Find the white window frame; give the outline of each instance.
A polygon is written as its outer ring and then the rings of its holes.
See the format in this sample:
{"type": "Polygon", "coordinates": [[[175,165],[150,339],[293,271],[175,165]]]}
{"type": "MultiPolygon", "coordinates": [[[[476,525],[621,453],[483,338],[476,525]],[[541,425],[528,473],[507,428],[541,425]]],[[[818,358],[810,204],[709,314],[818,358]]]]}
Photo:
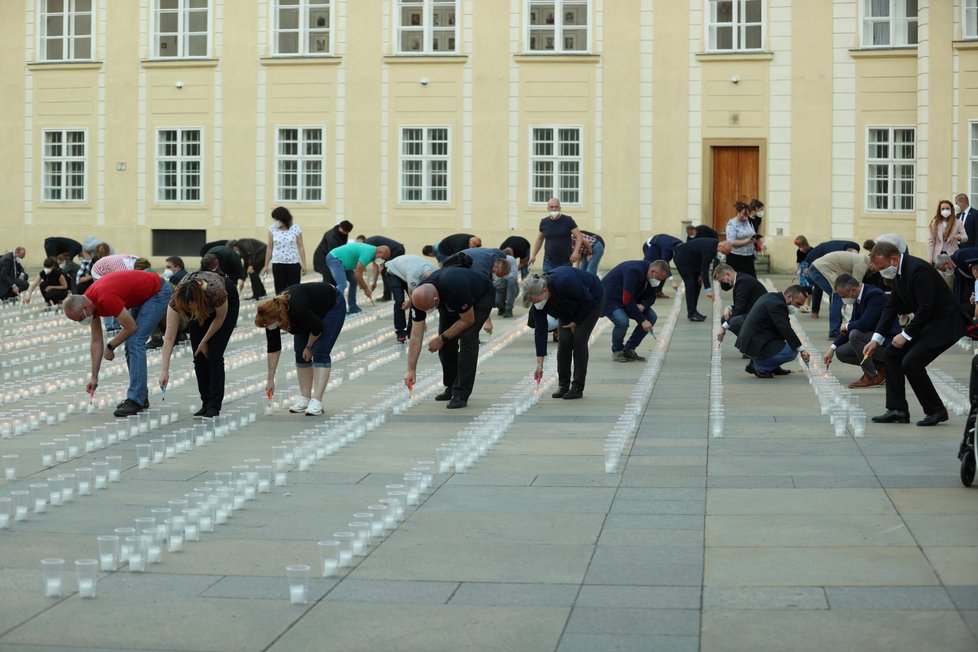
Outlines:
{"type": "Polygon", "coordinates": [[[198,205],[203,203],[205,182],[204,171],[205,151],[204,146],[205,132],[203,127],[197,126],[169,126],[165,127],[157,127],[155,133],[155,156],[156,202],[160,204],[187,204],[198,205]],[[176,162],[177,168],[175,174],[177,183],[172,187],[176,192],[176,198],[166,198],[164,192],[170,188],[164,181],[163,164],[170,161],[176,162]],[[161,150],[162,146],[161,137],[163,132],[175,131],[177,135],[177,154],[171,156],[163,155],[161,150]],[[188,172],[186,165],[195,161],[197,162],[198,185],[196,187],[198,198],[186,198],[187,192],[195,187],[183,182],[188,172]],[[182,151],[186,144],[185,135],[195,131],[198,135],[197,143],[199,148],[198,156],[188,156],[182,151]]]}
{"type": "Polygon", "coordinates": [[[742,52],[758,52],[763,51],[766,40],[766,0],[706,0],[707,4],[706,8],[705,35],[706,51],[719,53],[742,52]],[[730,2],[733,14],[730,22],[718,22],[717,15],[719,2],[730,2]],[[717,32],[722,29],[731,29],[731,46],[727,48],[720,48],[717,44],[717,32]],[[757,47],[749,47],[744,44],[748,38],[747,30],[758,26],[760,30],[759,43],[757,47]],[[760,8],[760,22],[747,22],[747,4],[757,4],[760,8]]]}
{"type": "Polygon", "coordinates": [[[175,59],[206,59],[210,57],[212,42],[213,7],[210,0],[153,0],[152,17],[152,37],[151,42],[152,58],[168,60],[175,59]],[[161,33],[160,21],[161,15],[175,12],[177,16],[178,26],[176,32],[166,32],[167,37],[176,34],[176,53],[162,52],[167,49],[162,41],[165,35],[161,33]],[[206,31],[190,31],[191,14],[206,11],[207,20],[206,31]],[[203,54],[189,54],[189,39],[202,36],[206,38],[206,46],[203,54]],[[170,7],[160,7],[163,2],[176,4],[175,9],[170,7]],[[205,4],[205,8],[191,6],[201,2],[205,4]]]}
{"type": "Polygon", "coordinates": [[[969,121],[969,157],[968,186],[969,204],[974,205],[978,196],[978,121],[969,121]]]}
{"type": "Polygon", "coordinates": [[[275,132],[275,148],[276,175],[275,179],[276,201],[280,203],[305,203],[324,204],[326,200],[326,127],[322,125],[278,125],[275,132]],[[295,141],[297,154],[283,154],[282,149],[284,142],[282,133],[286,130],[295,130],[297,137],[295,141]],[[284,186],[283,181],[283,174],[294,174],[296,178],[295,186],[284,186]],[[306,153],[309,143],[318,143],[320,151],[318,155],[306,153]],[[288,161],[295,162],[295,172],[283,171],[283,164],[288,161]],[[318,175],[318,184],[308,183],[309,175],[318,175]],[[310,133],[315,130],[319,131],[318,140],[309,138],[310,133]],[[286,188],[295,192],[295,196],[287,196],[285,192],[286,188]],[[318,171],[313,169],[317,163],[319,167],[318,171]],[[318,197],[310,196],[312,193],[318,193],[318,197]]]}
{"type": "Polygon", "coordinates": [[[429,125],[413,124],[399,126],[399,156],[398,196],[400,204],[450,204],[452,197],[452,159],[453,135],[451,125],[429,125]],[[422,152],[418,154],[409,154],[405,152],[407,130],[422,130],[421,146],[422,152]],[[406,171],[406,162],[420,162],[421,185],[406,184],[406,174],[417,174],[418,170],[406,171]],[[443,187],[432,184],[432,176],[438,172],[431,169],[434,162],[444,162],[445,182],[443,187]],[[445,154],[435,154],[430,151],[434,142],[444,142],[445,154]],[[445,141],[436,141],[432,138],[434,130],[445,130],[445,141]],[[407,197],[408,191],[420,190],[420,198],[407,197]],[[444,198],[433,198],[434,190],[443,190],[444,198]]]}
{"type": "Polygon", "coordinates": [[[866,127],[865,136],[866,141],[865,194],[866,210],[870,212],[899,213],[912,213],[916,208],[916,156],[917,152],[916,139],[916,127],[912,125],[871,125],[866,127]],[[896,148],[905,144],[896,144],[895,133],[899,131],[910,131],[913,136],[913,158],[896,157],[896,148]],[[887,135],[886,143],[888,156],[874,157],[872,148],[877,145],[870,140],[873,131],[885,131],[887,135]],[[887,188],[886,192],[872,192],[874,182],[884,177],[873,175],[873,166],[887,166],[885,181],[887,188]],[[909,177],[899,177],[896,170],[907,166],[911,169],[909,177]],[[906,192],[897,192],[899,185],[908,179],[911,187],[906,192]],[[909,205],[900,206],[901,198],[909,200],[909,205]],[[875,205],[883,199],[884,206],[875,205]]]}
{"type": "Polygon", "coordinates": [[[579,55],[591,53],[593,17],[593,0],[524,0],[524,53],[539,55],[579,55]],[[585,5],[586,22],[584,26],[583,47],[577,45],[577,33],[583,28],[580,22],[569,23],[565,17],[579,15],[579,5],[585,5]],[[553,17],[550,16],[550,5],[553,5],[553,17]],[[564,33],[572,31],[572,35],[564,33]],[[543,40],[542,45],[537,39],[543,40]],[[548,35],[552,30],[552,36],[548,35]]]}
{"type": "Polygon", "coordinates": [[[918,15],[907,16],[907,3],[915,0],[861,0],[860,4],[862,15],[861,48],[879,48],[916,47],[917,41],[909,42],[910,24],[918,25],[918,15]],[[888,41],[884,43],[875,43],[875,26],[886,26],[888,33],[888,41]],[[873,16],[873,3],[886,3],[887,16],[873,16]]]}
{"type": "Polygon", "coordinates": [[[407,56],[453,56],[459,54],[460,17],[459,0],[393,0],[394,28],[393,46],[395,54],[407,56]]]}
{"type": "Polygon", "coordinates": [[[63,11],[48,11],[50,0],[38,0],[38,29],[37,60],[47,62],[76,61],[90,61],[94,59],[95,47],[96,11],[96,0],[89,0],[89,8],[86,12],[77,9],[78,0],[63,0],[63,11]],[[49,20],[60,16],[62,23],[62,34],[55,36],[49,36],[47,32],[49,20]],[[49,41],[62,41],[62,56],[58,58],[49,58],[47,46],[49,41]],[[76,52],[78,44],[87,39],[89,52],[88,56],[78,56],[76,52]],[[78,24],[83,17],[87,17],[89,24],[87,34],[77,34],[78,24]]]}
{"type": "Polygon", "coordinates": [[[551,198],[556,197],[565,205],[583,205],[584,175],[584,129],[582,125],[537,124],[530,126],[528,139],[529,147],[529,165],[528,202],[530,206],[545,205],[551,198]],[[560,137],[561,131],[577,130],[577,157],[559,154],[560,144],[564,141],[560,137]],[[564,186],[561,182],[560,164],[564,162],[577,162],[577,188],[564,186]],[[548,155],[537,154],[536,149],[538,141],[536,137],[537,130],[553,130],[553,152],[548,155]],[[548,162],[552,164],[551,172],[552,182],[549,188],[537,184],[536,162],[548,162]],[[568,196],[566,192],[577,192],[577,197],[568,196]]]}
{"type": "Polygon", "coordinates": [[[41,201],[47,203],[83,203],[87,201],[88,169],[87,165],[88,145],[88,136],[87,129],[67,129],[42,129],[41,146],[42,173],[41,192],[41,201]],[[82,151],[80,155],[72,155],[68,153],[69,146],[77,143],[69,143],[69,137],[71,135],[81,135],[81,147],[82,151]],[[60,134],[60,153],[53,155],[49,153],[49,137],[55,134],[60,134]],[[80,164],[81,168],[81,184],[73,184],[69,181],[77,172],[68,168],[80,164]],[[72,197],[72,191],[80,191],[80,196],[72,197]],[[57,167],[58,171],[52,171],[52,167],[57,167]],[[51,183],[55,178],[58,183],[51,183]]]}
{"type": "Polygon", "coordinates": [[[962,0],[962,39],[978,39],[978,0],[962,0]]]}
{"type": "Polygon", "coordinates": [[[332,56],[335,32],[335,13],[333,0],[295,0],[296,4],[283,7],[282,0],[273,0],[271,7],[272,14],[271,18],[272,32],[270,40],[272,56],[283,57],[309,57],[332,56]],[[296,10],[298,19],[297,26],[293,28],[282,28],[280,22],[283,10],[296,10]],[[297,50],[293,52],[284,52],[280,50],[281,36],[295,33],[297,50]],[[320,19],[325,19],[325,25],[319,25],[320,19]],[[313,15],[317,24],[313,25],[313,15]],[[321,15],[327,13],[328,17],[321,15]]]}

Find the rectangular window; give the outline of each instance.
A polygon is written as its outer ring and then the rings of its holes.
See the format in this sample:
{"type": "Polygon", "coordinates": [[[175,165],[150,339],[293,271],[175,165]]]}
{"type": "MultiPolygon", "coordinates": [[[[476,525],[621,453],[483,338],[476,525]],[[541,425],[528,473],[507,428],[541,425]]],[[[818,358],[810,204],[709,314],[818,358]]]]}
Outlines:
{"type": "Polygon", "coordinates": [[[324,127],[280,127],[277,131],[277,150],[276,161],[277,173],[276,194],[278,202],[322,202],[324,198],[324,127]]]}
{"type": "Polygon", "coordinates": [[[707,30],[709,51],[720,52],[755,50],[761,50],[763,45],[764,7],[764,0],[709,0],[707,30]]]}
{"type": "Polygon", "coordinates": [[[457,0],[396,0],[396,27],[397,33],[396,44],[397,54],[424,55],[457,54],[457,0]]]}
{"type": "Polygon", "coordinates": [[[970,137],[969,140],[970,144],[969,153],[969,187],[968,191],[970,204],[975,205],[978,200],[978,122],[969,122],[970,137]]]}
{"type": "Polygon", "coordinates": [[[400,159],[401,175],[400,194],[401,202],[447,203],[449,199],[450,169],[450,131],[448,127],[429,127],[414,126],[401,128],[401,154],[400,159]]]}
{"type": "Polygon", "coordinates": [[[43,180],[42,193],[43,201],[59,202],[82,202],[86,200],[86,132],[82,130],[44,130],[43,135],[43,180]]]}
{"type": "Polygon", "coordinates": [[[525,25],[527,26],[526,43],[526,50],[530,52],[563,53],[588,53],[590,48],[590,0],[527,0],[525,25]]]}
{"type": "Polygon", "coordinates": [[[531,129],[531,174],[530,185],[531,193],[530,204],[545,204],[553,197],[560,199],[562,203],[581,204],[581,178],[582,162],[581,129],[577,127],[536,126],[531,129]]]}
{"type": "Polygon", "coordinates": [[[154,46],[153,57],[158,58],[206,58],[209,54],[209,0],[154,0],[154,46]]]}
{"type": "Polygon", "coordinates": [[[166,128],[157,130],[156,174],[157,182],[157,202],[166,203],[201,202],[202,198],[202,167],[203,163],[202,140],[202,130],[197,128],[166,128]]]}
{"type": "Polygon", "coordinates": [[[867,210],[874,211],[907,212],[914,210],[915,200],[915,129],[911,127],[869,127],[867,134],[867,210]]]}
{"type": "Polygon", "coordinates": [[[274,35],[272,40],[273,54],[278,55],[301,56],[322,56],[332,54],[332,0],[274,0],[274,35]]]}
{"type": "Polygon", "coordinates": [[[93,0],[41,0],[39,19],[40,46],[38,59],[45,62],[91,60],[93,56],[93,0]]]}
{"type": "Polygon", "coordinates": [[[978,38],[978,0],[963,0],[962,6],[963,14],[962,26],[963,24],[962,35],[964,39],[973,39],[978,38]]]}
{"type": "Polygon", "coordinates": [[[917,0],[862,0],[863,20],[862,47],[895,47],[916,45],[918,41],[917,0]]]}
{"type": "Polygon", "coordinates": [[[195,258],[199,257],[199,252],[206,242],[206,229],[187,229],[183,230],[169,229],[152,229],[151,255],[165,257],[177,255],[195,258]]]}

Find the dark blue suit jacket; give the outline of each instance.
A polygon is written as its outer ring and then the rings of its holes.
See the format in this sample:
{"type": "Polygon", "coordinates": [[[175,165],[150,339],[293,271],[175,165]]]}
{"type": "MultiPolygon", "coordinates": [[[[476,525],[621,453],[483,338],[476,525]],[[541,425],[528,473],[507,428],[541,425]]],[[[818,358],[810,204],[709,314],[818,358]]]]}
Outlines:
{"type": "Polygon", "coordinates": [[[550,296],[542,311],[532,306],[531,311],[534,318],[534,329],[537,356],[546,356],[546,345],[548,332],[547,315],[551,315],[563,323],[582,323],[604,298],[604,289],[598,275],[570,266],[561,266],[546,274],[550,296]]]}
{"type": "MultiPolygon", "coordinates": [[[[861,299],[854,305],[852,318],[848,323],[847,332],[841,334],[835,339],[834,344],[837,348],[847,342],[849,338],[848,331],[856,330],[868,333],[873,333],[887,303],[887,296],[883,290],[873,285],[864,284],[861,299]]],[[[883,345],[887,345],[893,336],[900,332],[899,323],[893,323],[887,333],[883,345]]]]}
{"type": "Polygon", "coordinates": [[[656,289],[651,287],[647,277],[649,262],[635,260],[623,262],[615,267],[606,274],[601,281],[604,288],[605,299],[601,316],[606,316],[623,307],[630,318],[638,322],[644,321],[644,316],[638,310],[636,306],[640,304],[647,308],[654,303],[657,295],[656,289]]]}

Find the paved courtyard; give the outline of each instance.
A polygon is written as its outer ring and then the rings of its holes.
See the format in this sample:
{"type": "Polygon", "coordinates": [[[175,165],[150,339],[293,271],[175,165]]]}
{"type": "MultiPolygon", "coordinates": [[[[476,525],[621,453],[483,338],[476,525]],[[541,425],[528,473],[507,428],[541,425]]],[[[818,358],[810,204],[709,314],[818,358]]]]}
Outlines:
{"type": "MultiPolygon", "coordinates": [[[[710,322],[690,323],[671,301],[658,301],[660,341],[647,338],[640,352],[662,362],[647,404],[639,405],[636,428],[614,473],[606,473],[604,451],[609,434],[634,402],[633,390],[648,364],[611,362],[608,325],[596,335],[584,400],[558,401],[529,380],[535,353],[524,319],[497,320],[467,409],[451,411],[421,394],[437,380],[430,372],[409,397],[400,382],[406,365],[392,333],[389,302],[371,307],[341,334],[324,418],[290,414],[280,404],[266,415],[264,337],[251,323],[255,304],[247,301],[229,356],[228,387],[241,395],[225,403],[225,414],[251,423],[140,470],[136,447],[194,425],[194,385],[187,356],[175,361],[166,402],[152,390],[151,403],[178,412],[178,420],[44,469],[41,444],[113,422],[111,405],[86,412],[87,330],[53,314],[20,321],[15,310],[1,310],[2,346],[3,380],[0,425],[47,411],[56,422],[0,441],[0,455],[18,454],[15,480],[0,480],[0,497],[118,454],[123,459],[119,481],[0,529],[0,651],[71,650],[302,650],[735,651],[796,650],[975,651],[978,642],[978,494],[961,486],[956,456],[965,416],[934,428],[866,423],[865,437],[837,437],[798,361],[790,376],[763,381],[748,375],[731,339],[722,346],[723,437],[710,437],[710,359],[715,346],[710,322]],[[99,574],[96,599],[78,597],[73,560],[100,557],[97,539],[186,495],[216,493],[214,481],[237,465],[271,465],[275,445],[326,447],[340,436],[351,440],[317,461],[288,464],[286,484],[254,495],[224,523],[136,573],[125,564],[99,574]],[[436,463],[430,487],[394,529],[387,530],[333,577],[322,578],[317,543],[347,530],[427,459],[436,463]],[[467,467],[439,472],[438,462],[460,433],[489,435],[497,441],[467,467]],[[294,563],[312,566],[307,604],[291,604],[285,567],[294,563]],[[67,560],[62,597],[45,597],[40,563],[45,557],[67,560]],[[12,392],[50,385],[55,391],[17,398],[12,392]],[[69,400],[76,410],[62,422],[57,414],[69,400]]],[[[966,384],[971,352],[955,346],[934,363],[947,377],[966,384]]],[[[827,345],[827,320],[798,319],[819,352],[827,345]]],[[[883,389],[859,390],[858,403],[870,417],[884,410],[883,389]]],[[[295,386],[287,352],[279,368],[277,403],[295,386]]],[[[122,373],[106,378],[95,405],[126,382],[122,373]]],[[[836,363],[830,368],[844,385],[859,376],[855,368],[836,363]]],[[[435,372],[437,357],[423,352],[419,370],[435,372]]],[[[713,307],[704,295],[698,309],[711,316],[713,307]]],[[[151,358],[150,379],[160,369],[157,353],[151,358]]],[[[911,417],[923,416],[912,399],[911,417]]]]}

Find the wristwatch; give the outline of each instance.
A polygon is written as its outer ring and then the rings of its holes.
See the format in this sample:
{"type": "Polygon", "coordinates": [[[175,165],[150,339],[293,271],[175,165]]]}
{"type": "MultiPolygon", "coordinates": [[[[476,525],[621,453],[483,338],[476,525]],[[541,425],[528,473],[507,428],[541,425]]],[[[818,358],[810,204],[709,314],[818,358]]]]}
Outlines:
{"type": "Polygon", "coordinates": [[[106,348],[110,351],[114,351],[116,347],[115,344],[114,346],[110,340],[106,345],[106,348]]]}

